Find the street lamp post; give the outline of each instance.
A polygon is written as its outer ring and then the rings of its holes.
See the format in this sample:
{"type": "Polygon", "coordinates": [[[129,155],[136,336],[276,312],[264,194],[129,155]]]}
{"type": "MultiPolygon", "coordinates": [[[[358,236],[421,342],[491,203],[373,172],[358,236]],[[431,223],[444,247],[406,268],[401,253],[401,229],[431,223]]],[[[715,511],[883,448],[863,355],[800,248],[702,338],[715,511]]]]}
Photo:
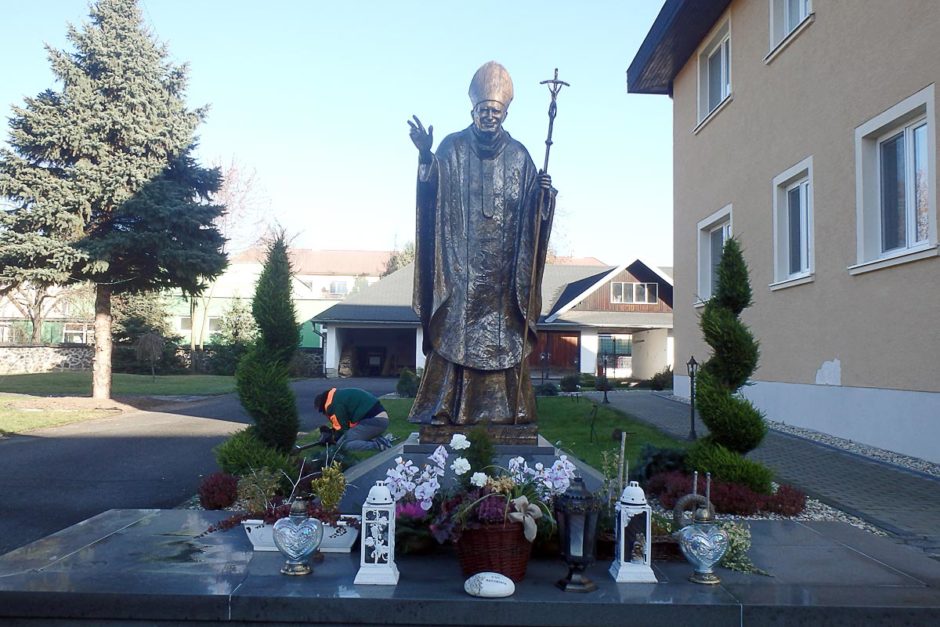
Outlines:
{"type": "Polygon", "coordinates": [[[689,440],[697,440],[695,428],[695,377],[699,367],[699,363],[695,361],[694,354],[687,363],[687,368],[690,379],[690,431],[689,440]]]}
{"type": "Polygon", "coordinates": [[[603,359],[603,373],[604,381],[603,400],[603,404],[609,404],[608,396],[609,380],[607,376],[607,355],[603,359]]]}

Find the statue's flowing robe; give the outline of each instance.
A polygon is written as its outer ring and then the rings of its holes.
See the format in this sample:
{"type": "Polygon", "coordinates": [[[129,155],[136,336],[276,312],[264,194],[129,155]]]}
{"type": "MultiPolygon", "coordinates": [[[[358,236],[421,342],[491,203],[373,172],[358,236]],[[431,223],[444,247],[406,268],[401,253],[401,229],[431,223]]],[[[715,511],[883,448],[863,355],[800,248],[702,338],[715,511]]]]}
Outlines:
{"type": "Polygon", "coordinates": [[[525,423],[535,421],[535,404],[525,359],[536,343],[535,326],[541,306],[540,285],[554,209],[554,189],[540,194],[536,167],[524,146],[502,131],[495,141],[486,141],[473,126],[444,138],[430,164],[418,166],[416,259],[413,306],[421,319],[426,366],[409,421],[432,424],[525,423]],[[516,408],[519,377],[522,381],[521,407],[516,408]],[[523,334],[528,333],[526,352],[523,356],[523,334]],[[525,325],[531,297],[532,317],[525,325]],[[535,293],[531,293],[533,286],[533,258],[535,262],[535,293]]]}

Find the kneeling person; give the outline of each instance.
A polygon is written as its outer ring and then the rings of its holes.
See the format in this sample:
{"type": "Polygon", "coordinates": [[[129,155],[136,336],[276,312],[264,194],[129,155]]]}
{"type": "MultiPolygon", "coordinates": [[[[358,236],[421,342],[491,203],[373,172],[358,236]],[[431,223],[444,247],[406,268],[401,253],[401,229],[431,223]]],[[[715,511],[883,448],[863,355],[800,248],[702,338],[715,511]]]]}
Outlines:
{"type": "Polygon", "coordinates": [[[321,444],[332,440],[342,432],[343,447],[351,451],[368,450],[383,450],[391,446],[390,440],[383,436],[389,425],[389,418],[385,409],[377,398],[367,391],[356,388],[341,389],[333,388],[316,396],[314,403],[317,410],[328,417],[331,424],[319,428],[325,434],[321,438],[321,444]]]}

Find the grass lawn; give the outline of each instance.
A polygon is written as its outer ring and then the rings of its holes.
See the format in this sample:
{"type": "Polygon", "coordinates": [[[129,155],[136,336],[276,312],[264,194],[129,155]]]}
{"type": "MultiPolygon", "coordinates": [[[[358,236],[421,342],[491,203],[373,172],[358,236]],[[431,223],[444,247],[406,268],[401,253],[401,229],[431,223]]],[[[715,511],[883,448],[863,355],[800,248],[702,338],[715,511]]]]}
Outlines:
{"type": "MultiPolygon", "coordinates": [[[[539,433],[550,442],[596,469],[600,469],[603,450],[615,451],[619,449],[619,440],[614,440],[611,436],[615,428],[628,432],[626,452],[631,468],[637,466],[642,446],[648,443],[658,447],[686,448],[689,443],[669,437],[658,430],[613,409],[599,405],[596,419],[594,423],[595,437],[591,442],[591,417],[594,405],[589,401],[563,397],[538,397],[539,433]]],[[[407,415],[413,399],[383,399],[382,403],[388,411],[390,418],[388,433],[395,435],[396,441],[402,441],[412,432],[418,431],[418,426],[407,422],[407,415]]],[[[360,460],[370,457],[374,453],[364,452],[355,454],[354,458],[360,460]]],[[[306,441],[315,441],[320,435],[316,432],[307,436],[306,441]]],[[[420,465],[423,460],[412,460],[420,465]]]]}
{"type": "Polygon", "coordinates": [[[0,394],[0,436],[26,432],[36,429],[61,425],[120,414],[122,410],[116,409],[55,409],[36,407],[32,407],[21,397],[13,397],[0,394]]]}
{"type": "MultiPolygon", "coordinates": [[[[112,381],[112,394],[118,396],[211,395],[235,392],[235,381],[233,376],[203,375],[169,375],[157,376],[155,381],[148,375],[141,375],[114,373],[112,381]]],[[[13,375],[0,376],[0,392],[27,394],[45,396],[90,396],[92,388],[92,373],[88,371],[74,371],[13,375]]]]}

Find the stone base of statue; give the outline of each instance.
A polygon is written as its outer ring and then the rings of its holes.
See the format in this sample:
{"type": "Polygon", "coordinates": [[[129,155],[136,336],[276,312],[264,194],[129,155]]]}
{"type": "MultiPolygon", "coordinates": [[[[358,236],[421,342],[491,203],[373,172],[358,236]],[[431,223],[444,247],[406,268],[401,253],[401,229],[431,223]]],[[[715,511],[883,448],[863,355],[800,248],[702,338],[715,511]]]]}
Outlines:
{"type": "MultiPolygon", "coordinates": [[[[515,425],[509,424],[486,424],[486,429],[494,445],[515,445],[534,446],[538,444],[538,428],[536,423],[515,425]]],[[[432,425],[426,424],[420,426],[419,444],[448,444],[454,434],[466,434],[479,425],[432,425]]]]}

